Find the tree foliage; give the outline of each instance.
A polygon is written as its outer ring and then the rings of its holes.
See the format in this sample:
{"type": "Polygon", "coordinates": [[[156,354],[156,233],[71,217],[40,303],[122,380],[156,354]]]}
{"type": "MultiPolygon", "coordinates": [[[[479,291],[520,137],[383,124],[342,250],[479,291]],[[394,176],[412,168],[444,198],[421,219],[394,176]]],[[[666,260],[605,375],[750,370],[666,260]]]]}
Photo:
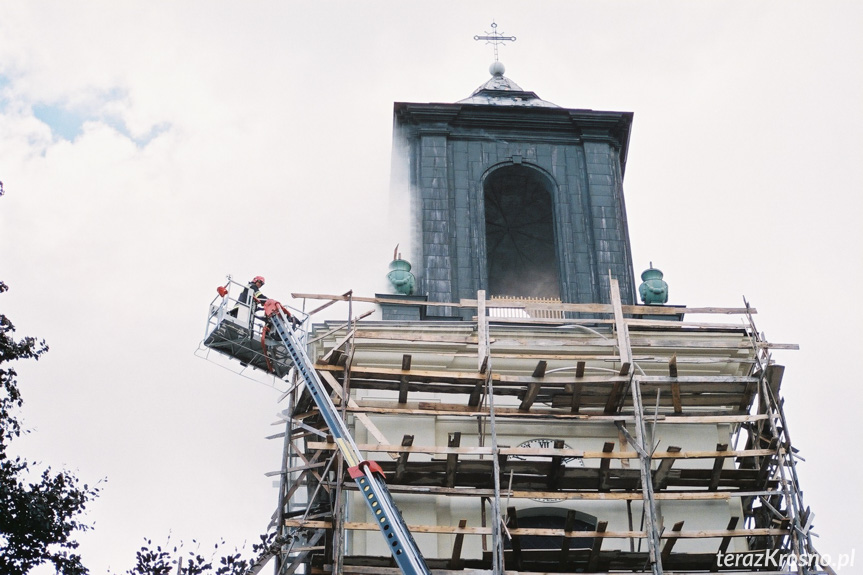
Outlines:
{"type": "MultiPolygon", "coordinates": [[[[172,546],[169,537],[166,545],[154,545],[150,539],[136,552],[136,562],[134,568],[128,570],[122,575],[168,575],[172,574],[193,575],[244,575],[253,567],[254,561],[244,556],[243,552],[235,548],[233,552],[223,553],[218,557],[220,548],[224,546],[224,541],[215,544],[209,553],[202,550],[200,544],[194,539],[188,547],[182,542],[172,546]]],[[[259,555],[264,553],[274,544],[274,534],[260,536],[260,541],[252,546],[252,553],[259,555]]]]}
{"type": "MultiPolygon", "coordinates": [[[[15,325],[4,315],[0,313],[0,573],[7,575],[24,575],[37,566],[49,563],[62,575],[76,575],[89,573],[76,552],[79,543],[74,539],[75,534],[91,528],[79,520],[88,502],[98,495],[99,489],[80,482],[77,477],[66,471],[55,473],[49,468],[36,475],[32,463],[20,457],[9,457],[8,450],[10,441],[23,433],[16,415],[23,402],[17,381],[17,374],[10,362],[29,359],[38,360],[48,349],[46,343],[31,337],[15,340],[15,325]]],[[[0,293],[7,291],[7,286],[0,281],[0,293]]]]}

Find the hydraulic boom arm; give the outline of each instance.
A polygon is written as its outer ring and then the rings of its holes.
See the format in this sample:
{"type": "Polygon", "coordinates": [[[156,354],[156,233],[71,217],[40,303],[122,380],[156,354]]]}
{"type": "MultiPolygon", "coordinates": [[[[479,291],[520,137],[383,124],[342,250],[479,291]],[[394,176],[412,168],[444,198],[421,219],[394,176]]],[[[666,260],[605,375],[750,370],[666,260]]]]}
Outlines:
{"type": "Polygon", "coordinates": [[[383,471],[377,463],[363,460],[359,450],[308,357],[303,346],[296,338],[291,328],[291,323],[280,304],[273,300],[267,300],[263,309],[274,330],[286,347],[297,370],[304,381],[349,467],[348,472],[357,484],[360,492],[387,542],[394,559],[405,575],[431,575],[428,567],[392,498],[385,484],[383,471]]]}

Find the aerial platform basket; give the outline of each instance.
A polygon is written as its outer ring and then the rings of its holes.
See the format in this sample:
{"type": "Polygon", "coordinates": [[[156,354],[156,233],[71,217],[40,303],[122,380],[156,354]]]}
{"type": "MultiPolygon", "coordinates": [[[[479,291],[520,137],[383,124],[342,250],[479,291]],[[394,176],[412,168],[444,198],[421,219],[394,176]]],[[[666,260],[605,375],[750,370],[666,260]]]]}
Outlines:
{"type": "Polygon", "coordinates": [[[288,375],[293,363],[283,342],[266,331],[266,324],[261,307],[252,300],[246,287],[232,280],[229,275],[226,285],[219,288],[219,293],[210,304],[203,345],[216,352],[237,360],[244,366],[250,366],[272,374],[281,379],[288,375]]]}

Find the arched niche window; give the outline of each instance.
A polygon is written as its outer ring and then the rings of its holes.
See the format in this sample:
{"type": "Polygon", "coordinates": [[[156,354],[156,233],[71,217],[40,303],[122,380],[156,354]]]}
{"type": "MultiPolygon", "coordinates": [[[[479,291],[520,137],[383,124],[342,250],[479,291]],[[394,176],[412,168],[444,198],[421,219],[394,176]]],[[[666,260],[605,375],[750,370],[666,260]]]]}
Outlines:
{"type": "Polygon", "coordinates": [[[556,255],[551,183],[541,172],[523,165],[513,165],[498,169],[489,175],[484,182],[484,197],[486,228],[486,245],[489,295],[496,296],[551,298],[560,298],[560,288],[558,264],[556,255]]]}

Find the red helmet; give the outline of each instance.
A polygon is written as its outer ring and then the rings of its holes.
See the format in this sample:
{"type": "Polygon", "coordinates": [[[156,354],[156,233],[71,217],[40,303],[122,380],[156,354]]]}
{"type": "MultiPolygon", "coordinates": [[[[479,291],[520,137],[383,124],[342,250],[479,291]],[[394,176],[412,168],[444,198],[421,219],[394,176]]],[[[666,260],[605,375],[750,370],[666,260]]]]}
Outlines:
{"type": "Polygon", "coordinates": [[[265,284],[265,280],[264,277],[260,276],[255,276],[252,281],[252,283],[256,283],[260,282],[262,285],[265,284]]]}

